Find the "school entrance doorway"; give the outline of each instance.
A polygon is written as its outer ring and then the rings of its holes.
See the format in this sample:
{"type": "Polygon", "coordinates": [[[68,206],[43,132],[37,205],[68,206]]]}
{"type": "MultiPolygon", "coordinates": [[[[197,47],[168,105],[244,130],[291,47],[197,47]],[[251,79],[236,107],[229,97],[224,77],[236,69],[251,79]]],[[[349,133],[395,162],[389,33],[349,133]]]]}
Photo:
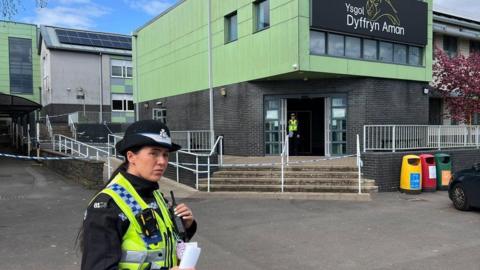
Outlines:
{"type": "Polygon", "coordinates": [[[277,155],[281,153],[288,131],[288,122],[294,113],[298,124],[298,129],[293,138],[289,138],[289,151],[290,155],[308,156],[326,156],[344,154],[346,150],[346,97],[298,96],[266,96],[264,101],[265,143],[265,155],[277,155]]]}

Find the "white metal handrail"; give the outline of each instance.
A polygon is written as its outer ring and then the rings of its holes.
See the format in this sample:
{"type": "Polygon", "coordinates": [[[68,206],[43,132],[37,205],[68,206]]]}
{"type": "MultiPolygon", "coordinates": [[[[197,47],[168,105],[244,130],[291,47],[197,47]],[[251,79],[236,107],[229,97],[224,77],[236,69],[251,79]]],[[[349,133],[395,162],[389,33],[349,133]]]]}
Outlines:
{"type": "Polygon", "coordinates": [[[122,139],[123,139],[123,137],[115,134],[108,134],[107,141],[107,145],[109,153],[112,153],[112,157],[118,157],[116,158],[121,157],[117,155],[116,149],[115,147],[118,141],[122,139]]]}
{"type": "Polygon", "coordinates": [[[170,133],[172,140],[181,145],[182,145],[184,150],[191,151],[208,151],[212,149],[210,139],[210,130],[194,130],[192,131],[171,131],[170,133]]]}
{"type": "Polygon", "coordinates": [[[50,118],[47,114],[45,118],[46,120],[46,125],[47,129],[50,139],[54,140],[53,139],[53,130],[50,120],[50,118]]]}
{"type": "Polygon", "coordinates": [[[72,134],[74,139],[77,140],[77,130],[75,124],[75,120],[74,122],[73,116],[74,115],[70,114],[68,116],[68,124],[70,128],[70,130],[72,134]]]}
{"type": "Polygon", "coordinates": [[[285,137],[285,142],[284,142],[281,154],[281,192],[284,192],[284,177],[285,157],[286,159],[286,164],[288,167],[289,159],[289,137],[287,134],[285,137]]]}
{"type": "Polygon", "coordinates": [[[479,148],[480,144],[480,126],[431,125],[365,125],[363,132],[363,151],[390,151],[394,152],[398,150],[433,149],[460,148],[469,148],[474,147],[479,148]]]}
{"type": "Polygon", "coordinates": [[[59,134],[55,134],[54,139],[53,150],[73,156],[78,156],[88,158],[93,158],[97,160],[101,160],[101,158],[108,157],[108,151],[93,146],[76,140],[72,138],[59,134]]]}
{"type": "Polygon", "coordinates": [[[223,136],[219,136],[215,142],[213,146],[208,153],[196,153],[188,151],[180,150],[176,152],[176,162],[168,162],[176,167],[176,179],[179,183],[179,168],[185,169],[192,172],[196,174],[196,189],[199,190],[199,174],[203,173],[207,173],[207,192],[210,192],[210,175],[212,165],[210,160],[211,156],[215,153],[215,149],[219,146],[218,166],[223,166],[223,136]],[[195,169],[190,168],[186,166],[181,165],[179,162],[179,153],[190,155],[195,157],[195,169]],[[207,157],[207,170],[202,171],[198,169],[202,164],[199,164],[199,157],[207,157]]]}

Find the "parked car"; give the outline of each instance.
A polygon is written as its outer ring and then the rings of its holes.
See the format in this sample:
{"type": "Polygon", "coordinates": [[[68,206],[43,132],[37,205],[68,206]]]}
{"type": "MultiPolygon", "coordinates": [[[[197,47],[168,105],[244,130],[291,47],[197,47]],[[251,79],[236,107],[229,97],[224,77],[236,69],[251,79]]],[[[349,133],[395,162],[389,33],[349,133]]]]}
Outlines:
{"type": "Polygon", "coordinates": [[[472,207],[476,207],[480,208],[480,164],[476,164],[470,169],[466,169],[461,171],[455,172],[449,185],[449,197],[452,201],[455,208],[464,211],[468,210],[472,207]]]}

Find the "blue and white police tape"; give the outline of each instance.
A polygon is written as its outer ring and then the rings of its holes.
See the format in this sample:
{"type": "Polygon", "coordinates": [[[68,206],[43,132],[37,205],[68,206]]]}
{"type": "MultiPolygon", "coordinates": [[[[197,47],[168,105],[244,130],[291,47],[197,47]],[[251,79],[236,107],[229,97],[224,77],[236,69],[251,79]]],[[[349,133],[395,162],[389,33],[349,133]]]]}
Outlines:
{"type": "Polygon", "coordinates": [[[0,157],[6,157],[18,159],[35,160],[64,160],[83,159],[87,159],[89,158],[83,157],[44,157],[26,156],[16,155],[10,154],[0,153],[0,157]]]}

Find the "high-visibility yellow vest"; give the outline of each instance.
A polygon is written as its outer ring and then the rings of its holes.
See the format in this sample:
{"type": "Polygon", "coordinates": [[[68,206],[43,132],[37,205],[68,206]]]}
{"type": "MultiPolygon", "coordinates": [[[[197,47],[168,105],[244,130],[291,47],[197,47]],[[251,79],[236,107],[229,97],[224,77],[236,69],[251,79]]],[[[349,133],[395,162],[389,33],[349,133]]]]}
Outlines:
{"type": "Polygon", "coordinates": [[[291,132],[296,132],[298,129],[298,120],[294,119],[295,120],[291,119],[288,122],[288,131],[291,132]]]}
{"type": "Polygon", "coordinates": [[[164,219],[161,218],[156,211],[154,211],[161,236],[155,239],[149,238],[142,233],[141,226],[135,217],[140,212],[148,207],[147,203],[142,199],[127,179],[120,173],[119,173],[101,193],[109,195],[115,202],[129,220],[130,224],[122,240],[122,257],[119,265],[119,269],[124,270],[130,270],[145,269],[150,266],[150,269],[159,269],[162,267],[170,268],[178,264],[176,249],[177,240],[174,230],[174,226],[169,214],[167,204],[158,190],[154,191],[155,200],[164,219]]]}

